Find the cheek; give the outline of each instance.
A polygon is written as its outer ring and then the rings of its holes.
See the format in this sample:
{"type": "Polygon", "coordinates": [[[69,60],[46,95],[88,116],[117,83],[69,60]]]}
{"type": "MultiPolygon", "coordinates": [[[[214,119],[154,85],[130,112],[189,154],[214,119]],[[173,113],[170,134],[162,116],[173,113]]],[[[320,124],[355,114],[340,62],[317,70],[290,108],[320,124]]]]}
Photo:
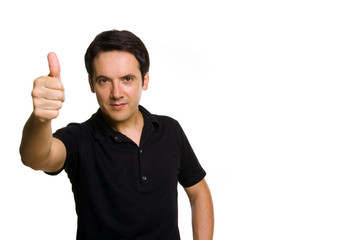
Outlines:
{"type": "Polygon", "coordinates": [[[108,98],[108,94],[104,91],[98,90],[97,89],[95,93],[98,100],[99,101],[103,101],[107,99],[108,98]]]}
{"type": "Polygon", "coordinates": [[[129,95],[127,96],[133,98],[139,98],[137,97],[141,96],[142,90],[142,88],[136,87],[128,87],[130,88],[126,89],[125,94],[129,95]]]}

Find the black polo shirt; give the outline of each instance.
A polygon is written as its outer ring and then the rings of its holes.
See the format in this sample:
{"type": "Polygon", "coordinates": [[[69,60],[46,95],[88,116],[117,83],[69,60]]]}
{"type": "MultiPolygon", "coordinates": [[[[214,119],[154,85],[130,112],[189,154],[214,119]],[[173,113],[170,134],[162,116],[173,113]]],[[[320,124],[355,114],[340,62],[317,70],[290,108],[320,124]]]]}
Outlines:
{"type": "Polygon", "coordinates": [[[111,129],[104,120],[100,109],[86,122],[79,124],[73,123],[55,132],[53,136],[59,139],[65,144],[67,152],[64,168],[72,184],[78,218],[77,239],[103,239],[160,240],[173,240],[180,239],[178,225],[177,186],[178,181],[183,187],[189,187],[197,183],[204,178],[205,172],[199,163],[179,123],[174,119],[164,116],[152,115],[144,107],[138,107],[144,118],[144,124],[139,147],[131,140],[124,135],[111,129]]]}

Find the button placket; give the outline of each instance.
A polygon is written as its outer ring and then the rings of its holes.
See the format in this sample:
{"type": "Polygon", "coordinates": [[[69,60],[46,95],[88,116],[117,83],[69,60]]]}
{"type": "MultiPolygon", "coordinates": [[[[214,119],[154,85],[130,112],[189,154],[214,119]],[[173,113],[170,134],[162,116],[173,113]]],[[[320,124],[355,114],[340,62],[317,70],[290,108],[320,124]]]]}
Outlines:
{"type": "Polygon", "coordinates": [[[148,181],[148,177],[145,171],[144,164],[143,154],[143,150],[141,147],[139,150],[139,154],[140,172],[139,170],[140,175],[140,179],[143,184],[144,184],[148,181]]]}

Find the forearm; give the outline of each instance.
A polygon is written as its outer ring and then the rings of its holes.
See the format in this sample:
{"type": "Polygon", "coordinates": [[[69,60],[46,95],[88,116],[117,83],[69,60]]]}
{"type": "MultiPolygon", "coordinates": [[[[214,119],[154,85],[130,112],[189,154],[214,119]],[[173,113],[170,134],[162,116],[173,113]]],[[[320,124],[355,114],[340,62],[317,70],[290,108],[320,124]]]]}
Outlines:
{"type": "Polygon", "coordinates": [[[52,136],[51,121],[42,122],[39,120],[32,114],[25,125],[23,130],[23,134],[21,143],[20,148],[20,153],[22,161],[25,165],[37,170],[42,169],[45,164],[49,161],[53,137],[52,136]]]}
{"type": "Polygon", "coordinates": [[[207,194],[205,194],[192,201],[191,202],[192,216],[193,236],[194,240],[213,240],[214,222],[214,217],[213,204],[211,198],[210,192],[207,194]]]}

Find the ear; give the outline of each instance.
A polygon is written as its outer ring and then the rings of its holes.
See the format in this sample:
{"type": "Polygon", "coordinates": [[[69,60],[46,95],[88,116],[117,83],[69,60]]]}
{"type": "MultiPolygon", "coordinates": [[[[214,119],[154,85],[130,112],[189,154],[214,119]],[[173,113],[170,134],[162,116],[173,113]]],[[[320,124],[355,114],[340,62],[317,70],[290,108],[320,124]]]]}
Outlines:
{"type": "Polygon", "coordinates": [[[149,81],[149,72],[147,72],[144,77],[144,80],[142,88],[143,90],[147,90],[149,81]]]}
{"type": "Polygon", "coordinates": [[[93,82],[90,75],[88,75],[88,79],[90,87],[92,93],[95,93],[95,90],[93,82]]]}

